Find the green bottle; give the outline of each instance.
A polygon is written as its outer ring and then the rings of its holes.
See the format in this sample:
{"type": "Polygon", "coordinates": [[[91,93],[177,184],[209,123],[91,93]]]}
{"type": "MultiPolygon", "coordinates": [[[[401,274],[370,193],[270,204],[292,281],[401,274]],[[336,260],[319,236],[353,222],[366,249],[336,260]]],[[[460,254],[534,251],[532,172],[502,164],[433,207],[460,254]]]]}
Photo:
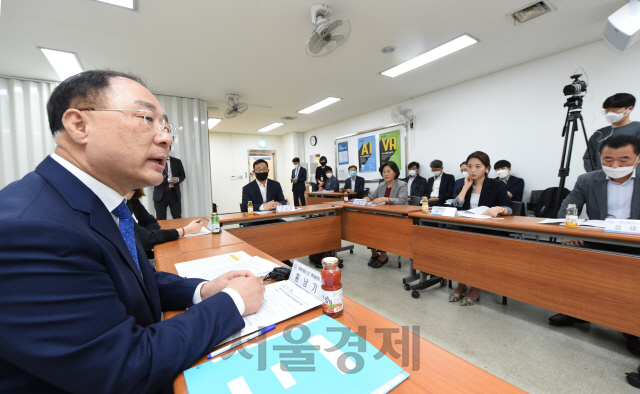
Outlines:
{"type": "Polygon", "coordinates": [[[220,225],[219,218],[217,213],[215,204],[212,204],[212,210],[211,219],[208,227],[210,231],[214,234],[220,234],[221,230],[220,225]]]}

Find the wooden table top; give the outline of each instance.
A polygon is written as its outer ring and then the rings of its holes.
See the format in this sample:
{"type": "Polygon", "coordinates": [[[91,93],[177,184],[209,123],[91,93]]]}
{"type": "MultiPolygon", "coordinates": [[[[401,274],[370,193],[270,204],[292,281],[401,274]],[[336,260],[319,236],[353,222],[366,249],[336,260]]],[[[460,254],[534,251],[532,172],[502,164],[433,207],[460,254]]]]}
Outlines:
{"type": "MultiPolygon", "coordinates": [[[[215,248],[228,245],[243,243],[244,241],[228,232],[223,229],[220,234],[208,234],[184,238],[157,245],[154,248],[154,254],[156,258],[161,256],[205,249],[215,248]]],[[[178,221],[183,219],[174,219],[178,221]]],[[[170,220],[165,222],[171,222],[170,220]]]]}
{"type": "Polygon", "coordinates": [[[459,224],[467,224],[473,226],[489,226],[498,230],[515,230],[524,232],[541,233],[546,233],[552,236],[558,236],[567,238],[608,240],[615,241],[640,242],[640,235],[612,233],[606,232],[601,228],[588,227],[584,226],[573,229],[557,224],[538,224],[545,218],[514,216],[507,216],[500,219],[477,219],[461,217],[448,217],[436,216],[429,214],[424,214],[420,211],[410,213],[409,216],[414,218],[459,224]]]}
{"type": "Polygon", "coordinates": [[[341,207],[331,207],[324,204],[318,204],[314,205],[309,205],[300,207],[294,211],[279,213],[258,214],[250,215],[245,212],[226,214],[220,215],[220,223],[232,223],[262,219],[269,219],[306,214],[329,212],[337,209],[341,209],[341,207]]]}
{"type": "Polygon", "coordinates": [[[409,213],[421,211],[422,208],[420,206],[387,204],[383,205],[361,206],[356,206],[351,203],[346,203],[343,201],[339,201],[335,202],[326,202],[323,204],[330,204],[347,209],[378,212],[382,213],[397,214],[408,215],[409,213]]]}
{"type": "MultiPolygon", "coordinates": [[[[306,191],[305,194],[319,197],[323,196],[327,197],[328,196],[333,196],[337,197],[344,196],[344,192],[326,192],[320,191],[310,192],[306,191]]],[[[348,192],[349,195],[355,195],[358,193],[354,192],[348,192]]]]}

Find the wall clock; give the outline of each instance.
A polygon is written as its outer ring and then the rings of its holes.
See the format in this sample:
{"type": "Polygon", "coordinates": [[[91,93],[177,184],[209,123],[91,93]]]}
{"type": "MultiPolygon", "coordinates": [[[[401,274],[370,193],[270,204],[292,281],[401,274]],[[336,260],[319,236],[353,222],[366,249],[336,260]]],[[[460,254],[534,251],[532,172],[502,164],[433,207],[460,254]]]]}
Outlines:
{"type": "Polygon", "coordinates": [[[315,136],[311,136],[310,141],[310,142],[312,146],[316,146],[317,142],[317,137],[315,136]]]}

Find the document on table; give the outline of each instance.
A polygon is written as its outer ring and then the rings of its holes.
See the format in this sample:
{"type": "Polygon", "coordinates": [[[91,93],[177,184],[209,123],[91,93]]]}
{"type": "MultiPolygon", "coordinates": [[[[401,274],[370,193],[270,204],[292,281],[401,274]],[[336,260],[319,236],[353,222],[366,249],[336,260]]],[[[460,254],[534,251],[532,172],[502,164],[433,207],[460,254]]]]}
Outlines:
{"type": "MultiPolygon", "coordinates": [[[[589,227],[601,228],[605,228],[605,220],[596,220],[582,219],[578,219],[578,226],[589,227]]],[[[560,219],[546,219],[537,223],[541,224],[556,224],[565,225],[566,220],[564,218],[560,219]]]]}
{"type": "Polygon", "coordinates": [[[216,256],[175,264],[176,269],[180,276],[190,278],[199,278],[211,280],[221,275],[234,270],[247,270],[258,276],[263,276],[279,265],[257,256],[251,257],[246,253],[241,251],[229,254],[216,256]]]}
{"type": "Polygon", "coordinates": [[[264,214],[276,213],[276,210],[263,211],[255,210],[254,213],[255,214],[261,215],[264,214]]]}
{"type": "Polygon", "coordinates": [[[289,280],[287,280],[265,286],[264,299],[258,311],[252,315],[244,316],[245,327],[219,343],[222,344],[259,330],[264,327],[281,322],[313,308],[321,305],[321,301],[314,296],[308,293],[289,280]]]}
{"type": "Polygon", "coordinates": [[[481,214],[484,214],[488,209],[489,211],[490,207],[484,206],[479,206],[479,207],[467,210],[465,213],[474,214],[476,215],[485,216],[481,214]]]}
{"type": "Polygon", "coordinates": [[[491,216],[478,214],[468,213],[468,210],[467,212],[459,214],[459,216],[466,217],[466,218],[483,219],[492,219],[492,217],[491,216]]]}
{"type": "Polygon", "coordinates": [[[211,234],[212,232],[205,227],[202,227],[200,231],[200,232],[193,234],[187,234],[183,236],[183,238],[190,237],[198,236],[202,235],[211,234]]]}

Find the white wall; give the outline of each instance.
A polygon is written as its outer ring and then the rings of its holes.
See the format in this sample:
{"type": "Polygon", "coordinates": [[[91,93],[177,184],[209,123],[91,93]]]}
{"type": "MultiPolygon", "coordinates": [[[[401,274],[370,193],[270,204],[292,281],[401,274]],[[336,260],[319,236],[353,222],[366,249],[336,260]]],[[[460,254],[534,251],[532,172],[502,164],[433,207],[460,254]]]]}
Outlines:
{"type": "Polygon", "coordinates": [[[292,133],[280,136],[239,134],[209,132],[212,202],[217,204],[219,213],[239,212],[239,206],[242,196],[242,187],[248,183],[246,176],[249,170],[248,165],[248,149],[259,150],[258,139],[266,139],[267,147],[263,149],[276,151],[277,181],[281,183],[285,197],[292,201],[292,195],[290,183],[294,145],[292,133]],[[233,175],[242,175],[242,180],[230,180],[233,175]]]}
{"type": "MultiPolygon", "coordinates": [[[[459,176],[459,163],[465,160],[468,154],[476,150],[484,151],[490,156],[492,164],[501,158],[511,161],[513,174],[525,178],[525,202],[529,199],[530,191],[559,185],[558,172],[563,144],[561,133],[566,114],[565,100],[561,89],[572,80],[568,78],[579,67],[584,67],[589,77],[589,85],[583,108],[584,121],[588,137],[597,129],[607,125],[600,111],[602,103],[609,95],[621,92],[633,93],[640,101],[640,81],[637,77],[640,60],[640,44],[623,53],[611,48],[602,40],[424,95],[396,105],[409,106],[417,116],[415,150],[409,141],[408,160],[421,162],[423,175],[429,177],[428,163],[435,158],[443,160],[446,172],[459,176]]],[[[335,166],[334,138],[340,136],[386,125],[392,123],[390,113],[394,105],[305,133],[305,156],[318,153],[326,155],[331,166],[335,166]],[[313,147],[308,143],[312,134],[318,137],[317,146],[313,147]]],[[[571,190],[578,175],[583,174],[582,156],[586,148],[582,133],[576,133],[570,172],[566,185],[571,190]]],[[[632,120],[640,120],[640,111],[636,110],[631,116],[632,120]]]]}

